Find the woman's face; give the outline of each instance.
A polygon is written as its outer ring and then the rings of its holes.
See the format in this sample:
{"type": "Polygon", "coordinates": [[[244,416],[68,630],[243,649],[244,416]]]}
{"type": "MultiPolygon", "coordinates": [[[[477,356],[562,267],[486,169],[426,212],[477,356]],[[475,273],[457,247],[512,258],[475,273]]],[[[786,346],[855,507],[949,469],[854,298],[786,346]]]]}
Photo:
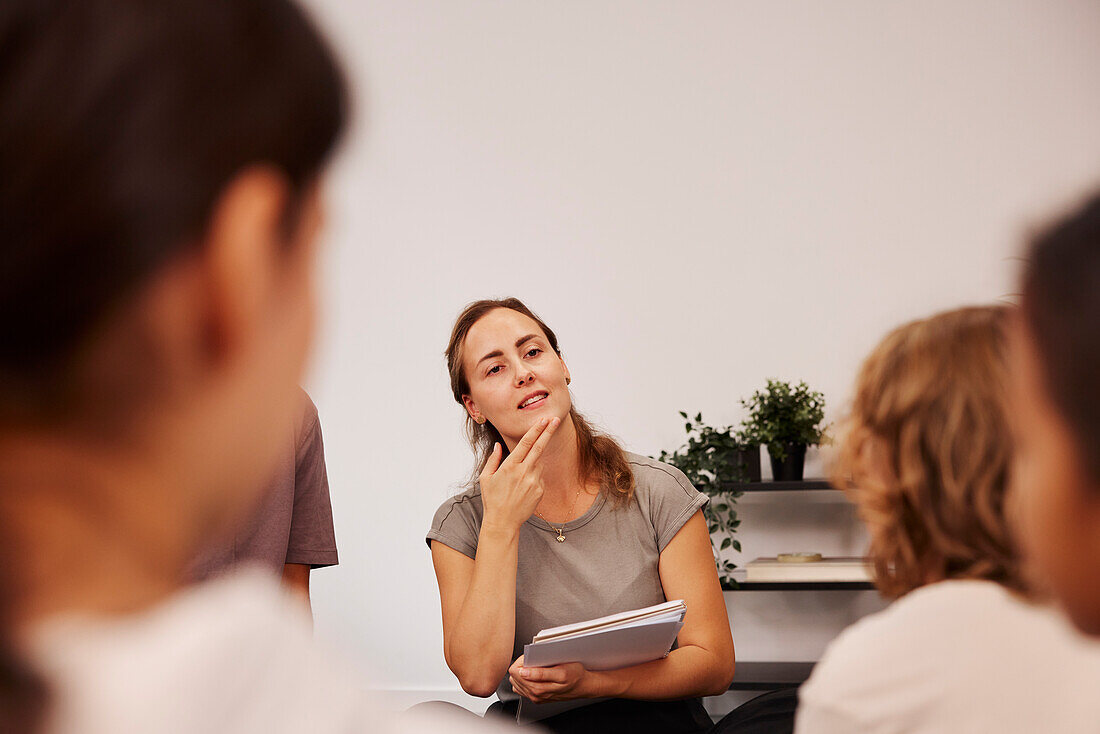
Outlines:
{"type": "Polygon", "coordinates": [[[562,359],[554,352],[539,325],[528,316],[507,308],[497,308],[480,318],[468,332],[463,345],[463,366],[470,394],[463,396],[465,407],[474,419],[484,418],[496,428],[511,449],[536,422],[545,417],[557,417],[564,420],[571,410],[571,400],[567,385],[569,372],[562,359]]]}
{"type": "Polygon", "coordinates": [[[1090,485],[1074,436],[1049,395],[1036,345],[1022,319],[1017,319],[1013,328],[1012,338],[1016,449],[1014,479],[1023,550],[1042,580],[1059,599],[1077,626],[1089,634],[1100,635],[1100,487],[1090,485]]]}

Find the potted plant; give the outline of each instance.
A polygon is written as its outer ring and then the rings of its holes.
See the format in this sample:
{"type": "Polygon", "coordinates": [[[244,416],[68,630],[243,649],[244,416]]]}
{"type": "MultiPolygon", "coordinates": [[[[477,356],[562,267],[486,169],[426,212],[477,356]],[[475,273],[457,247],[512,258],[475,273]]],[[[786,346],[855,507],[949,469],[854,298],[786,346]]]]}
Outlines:
{"type": "Polygon", "coordinates": [[[804,381],[793,386],[789,383],[777,380],[768,380],[765,390],[755,392],[750,399],[741,401],[749,413],[743,424],[743,430],[758,438],[768,449],[774,479],[782,481],[802,480],[806,447],[821,444],[825,437],[825,429],[823,425],[825,401],[822,393],[810,390],[804,381]]]}
{"type": "MultiPolygon", "coordinates": [[[[692,485],[712,499],[704,509],[714,557],[721,582],[728,587],[736,587],[732,572],[737,566],[723,555],[729,548],[740,553],[741,543],[734,537],[739,523],[735,502],[742,492],[730,489],[730,483],[748,481],[745,455],[746,447],[742,442],[750,434],[733,431],[732,427],[718,428],[707,425],[699,412],[692,420],[685,411],[679,413],[686,422],[687,443],[673,452],[661,451],[659,460],[675,466],[685,473],[692,485]]],[[[756,470],[759,474],[759,444],[755,448],[756,470]]]]}

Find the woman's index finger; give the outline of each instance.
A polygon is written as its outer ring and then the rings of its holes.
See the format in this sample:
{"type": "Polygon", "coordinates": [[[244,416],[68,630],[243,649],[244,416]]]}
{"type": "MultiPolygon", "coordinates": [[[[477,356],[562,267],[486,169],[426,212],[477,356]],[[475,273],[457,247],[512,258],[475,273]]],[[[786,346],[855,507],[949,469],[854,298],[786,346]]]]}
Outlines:
{"type": "Polygon", "coordinates": [[[509,460],[513,460],[517,463],[523,462],[526,459],[527,455],[545,429],[548,424],[549,419],[543,418],[529,429],[510,454],[509,460]]]}
{"type": "Polygon", "coordinates": [[[528,452],[524,462],[528,464],[533,465],[537,463],[544,451],[546,446],[551,439],[557,428],[562,421],[556,417],[551,420],[547,426],[538,437],[534,444],[528,452]]]}

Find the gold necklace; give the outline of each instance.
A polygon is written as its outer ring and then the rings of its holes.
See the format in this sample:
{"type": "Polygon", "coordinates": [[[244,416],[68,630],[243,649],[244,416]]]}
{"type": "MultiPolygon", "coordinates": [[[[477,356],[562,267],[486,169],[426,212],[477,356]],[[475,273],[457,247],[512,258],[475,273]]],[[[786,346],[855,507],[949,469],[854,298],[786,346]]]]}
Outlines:
{"type": "MultiPolygon", "coordinates": [[[[557,537],[554,539],[559,543],[563,543],[566,539],[563,533],[565,522],[560,527],[556,527],[546,519],[536,507],[535,513],[539,518],[544,520],[551,528],[557,532],[557,537]]],[[[581,490],[579,487],[571,507],[569,514],[569,518],[572,518],[581,490]]],[[[570,521],[567,519],[566,523],[570,521]]]]}

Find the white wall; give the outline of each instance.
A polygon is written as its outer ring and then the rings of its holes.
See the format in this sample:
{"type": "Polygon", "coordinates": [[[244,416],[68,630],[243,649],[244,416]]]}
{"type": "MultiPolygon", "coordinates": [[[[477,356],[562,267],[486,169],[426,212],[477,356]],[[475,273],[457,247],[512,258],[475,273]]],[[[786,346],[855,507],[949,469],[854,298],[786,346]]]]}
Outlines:
{"type": "MultiPolygon", "coordinates": [[[[342,565],[313,577],[318,632],[375,673],[378,687],[409,690],[409,700],[458,687],[442,662],[437,592],[423,536],[434,510],[469,470],[470,456],[460,435],[461,409],[451,401],[441,354],[454,316],[466,302],[483,296],[519,295],[549,322],[561,337],[579,407],[635,451],[652,455],[681,441],[680,408],[726,424],[741,419],[738,401],[769,378],[803,379],[826,393],[834,419],[842,407],[859,361],[887,328],[933,310],[1010,296],[1022,234],[1100,178],[1100,4],[1086,0],[883,2],[695,2],[480,0],[311,0],[345,57],[361,109],[333,176],[324,270],[326,318],[311,387],[323,417],[342,565]]],[[[728,595],[742,659],[812,659],[840,626],[875,604],[857,595],[728,595]]],[[[744,557],[806,546],[833,552],[859,550],[862,540],[845,504],[756,498],[745,502],[744,557]]]]}

